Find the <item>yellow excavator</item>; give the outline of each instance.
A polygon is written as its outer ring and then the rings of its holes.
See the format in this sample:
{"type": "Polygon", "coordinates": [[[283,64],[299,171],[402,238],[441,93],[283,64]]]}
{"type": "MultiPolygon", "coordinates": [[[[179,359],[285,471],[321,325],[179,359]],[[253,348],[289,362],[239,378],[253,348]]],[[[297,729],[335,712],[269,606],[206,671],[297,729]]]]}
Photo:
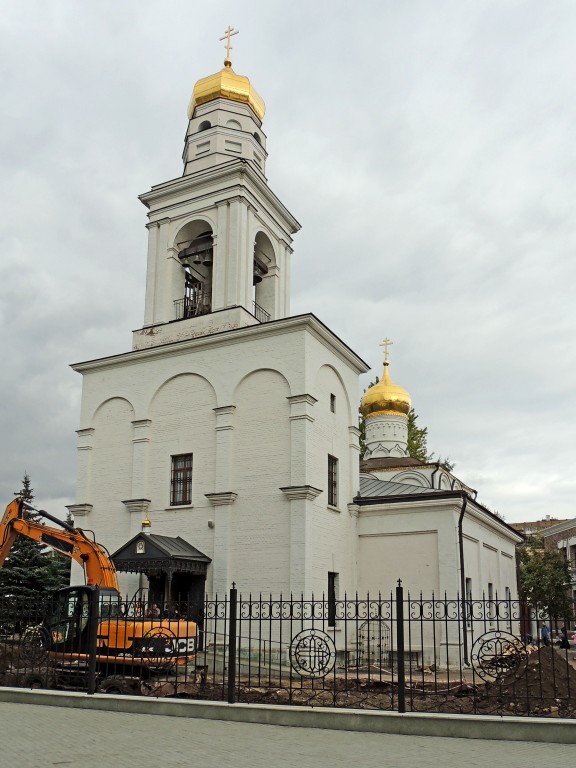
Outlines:
{"type": "Polygon", "coordinates": [[[173,674],[177,665],[186,665],[192,661],[196,652],[197,626],[195,622],[161,615],[146,615],[139,601],[135,601],[132,608],[121,601],[116,570],[106,549],[89,537],[86,532],[34,507],[18,497],[7,506],[0,524],[0,569],[18,536],[25,536],[66,555],[81,565],[84,571],[86,584],[59,589],[52,597],[51,605],[43,622],[29,631],[27,636],[29,657],[45,659],[46,663],[57,670],[61,678],[82,676],[95,655],[95,670],[100,690],[111,692],[136,692],[140,681],[173,674]],[[25,516],[26,508],[59,527],[49,526],[25,516]],[[90,624],[90,616],[97,622],[96,634],[90,624]]]}

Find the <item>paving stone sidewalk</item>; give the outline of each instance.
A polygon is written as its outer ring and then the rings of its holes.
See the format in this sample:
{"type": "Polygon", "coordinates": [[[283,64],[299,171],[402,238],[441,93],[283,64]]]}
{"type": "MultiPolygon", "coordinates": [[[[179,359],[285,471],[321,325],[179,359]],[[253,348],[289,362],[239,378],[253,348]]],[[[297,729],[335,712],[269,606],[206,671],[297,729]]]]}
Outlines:
{"type": "Polygon", "coordinates": [[[337,768],[396,768],[405,765],[421,768],[476,768],[500,768],[525,765],[571,765],[574,761],[575,745],[495,741],[363,733],[249,724],[186,718],[108,712],[0,702],[0,720],[2,727],[0,746],[0,768],[33,768],[58,766],[64,768],[173,768],[193,766],[200,768],[337,768]]]}

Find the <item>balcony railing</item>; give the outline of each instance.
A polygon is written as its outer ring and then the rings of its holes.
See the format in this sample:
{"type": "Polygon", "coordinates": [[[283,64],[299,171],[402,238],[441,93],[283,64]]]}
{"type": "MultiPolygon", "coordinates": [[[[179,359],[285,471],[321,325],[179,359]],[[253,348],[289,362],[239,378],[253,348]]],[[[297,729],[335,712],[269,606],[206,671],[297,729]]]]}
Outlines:
{"type": "Polygon", "coordinates": [[[270,321],[271,317],[269,313],[258,304],[254,300],[253,305],[253,314],[259,322],[264,323],[270,321]]]}
{"type": "MultiPolygon", "coordinates": [[[[187,297],[174,301],[175,313],[175,320],[181,320],[207,314],[211,312],[211,305],[210,296],[207,292],[202,294],[197,294],[192,297],[187,297]]],[[[253,314],[260,323],[270,322],[271,314],[255,302],[253,302],[253,314]]]]}
{"type": "Polygon", "coordinates": [[[175,313],[175,319],[178,320],[200,316],[211,312],[211,307],[210,294],[204,293],[174,301],[175,313]]]}

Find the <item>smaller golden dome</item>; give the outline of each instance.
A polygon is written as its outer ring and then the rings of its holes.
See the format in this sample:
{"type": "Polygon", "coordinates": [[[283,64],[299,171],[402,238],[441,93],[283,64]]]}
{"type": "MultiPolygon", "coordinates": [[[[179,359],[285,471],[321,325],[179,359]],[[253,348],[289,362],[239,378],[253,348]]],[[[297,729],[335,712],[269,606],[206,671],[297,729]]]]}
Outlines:
{"type": "Polygon", "coordinates": [[[411,408],[411,399],[409,393],[403,388],[392,381],[388,370],[389,364],[387,360],[384,363],[384,368],[383,375],[380,381],[367,390],[361,400],[361,414],[366,417],[384,414],[407,416],[411,408]]]}
{"type": "Polygon", "coordinates": [[[220,72],[201,79],[196,82],[188,110],[188,118],[192,118],[195,107],[207,103],[216,99],[221,98],[248,104],[259,119],[263,119],[266,107],[263,100],[252,86],[248,77],[238,75],[233,71],[230,59],[225,58],[224,67],[220,72]]]}

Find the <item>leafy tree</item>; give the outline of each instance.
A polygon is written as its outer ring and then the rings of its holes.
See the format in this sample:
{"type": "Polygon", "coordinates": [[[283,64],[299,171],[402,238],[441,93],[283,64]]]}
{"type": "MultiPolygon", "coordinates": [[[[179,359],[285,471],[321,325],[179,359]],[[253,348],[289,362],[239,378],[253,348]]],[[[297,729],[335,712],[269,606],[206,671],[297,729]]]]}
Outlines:
{"type": "Polygon", "coordinates": [[[572,619],[572,601],[569,595],[568,588],[571,582],[571,577],[568,563],[562,553],[558,550],[545,548],[541,537],[533,537],[519,548],[519,557],[518,574],[521,593],[533,607],[545,611],[550,619],[572,619]]]}
{"type": "Polygon", "coordinates": [[[408,414],[408,452],[411,457],[418,459],[424,462],[428,462],[432,460],[433,454],[429,454],[427,448],[427,441],[428,427],[419,428],[416,423],[418,416],[412,408],[408,414]]]}
{"type": "MultiPolygon", "coordinates": [[[[366,434],[365,423],[365,418],[362,413],[359,406],[358,410],[359,414],[359,428],[360,434],[359,438],[360,452],[360,458],[363,459],[365,454],[366,447],[365,438],[366,434]]],[[[375,381],[371,381],[368,386],[363,392],[365,393],[367,389],[375,385],[379,381],[378,377],[373,380],[375,381]]]]}
{"type": "MultiPolygon", "coordinates": [[[[38,600],[46,596],[55,589],[69,584],[69,578],[65,574],[65,565],[62,559],[68,560],[67,556],[54,554],[38,542],[20,535],[15,541],[13,546],[0,571],[0,597],[12,597],[15,601],[24,600],[38,600]]],[[[34,494],[29,475],[25,472],[21,490],[14,493],[30,503],[34,500],[34,494]]],[[[38,515],[30,510],[25,510],[24,515],[26,519],[36,522],[40,522],[38,515]]],[[[69,564],[66,565],[69,574],[69,564]]]]}

